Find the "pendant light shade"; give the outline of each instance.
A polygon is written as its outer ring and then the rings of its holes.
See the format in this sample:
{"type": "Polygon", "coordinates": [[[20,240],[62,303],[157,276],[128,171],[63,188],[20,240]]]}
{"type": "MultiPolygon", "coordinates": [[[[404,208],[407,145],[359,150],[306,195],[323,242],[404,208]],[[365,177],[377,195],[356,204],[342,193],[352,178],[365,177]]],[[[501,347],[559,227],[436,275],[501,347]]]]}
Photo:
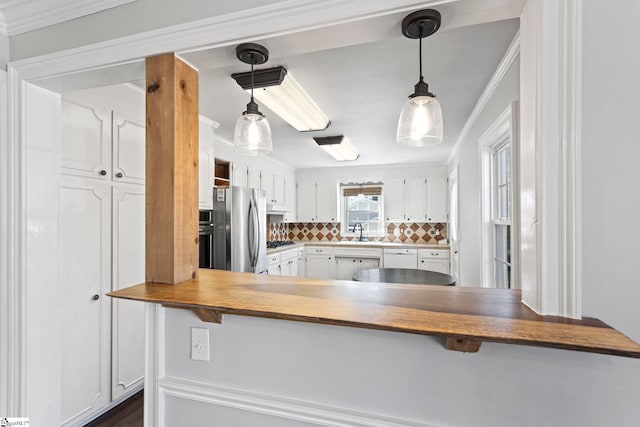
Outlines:
{"type": "Polygon", "coordinates": [[[263,46],[251,43],[240,44],[236,49],[236,56],[243,62],[251,64],[251,75],[252,79],[251,90],[251,98],[246,109],[236,122],[234,132],[234,147],[236,152],[248,155],[261,155],[273,153],[273,149],[270,125],[265,117],[259,110],[253,96],[253,67],[257,64],[262,64],[266,62],[268,58],[268,51],[263,46]]]}
{"type": "Polygon", "coordinates": [[[404,35],[409,38],[419,38],[420,79],[415,86],[414,93],[410,95],[408,100],[402,110],[398,124],[396,139],[396,143],[417,147],[423,147],[437,144],[443,141],[443,122],[441,106],[434,94],[430,93],[428,86],[424,81],[422,73],[422,39],[436,32],[440,26],[441,17],[437,11],[428,9],[415,12],[407,16],[402,23],[402,30],[404,35]]]}

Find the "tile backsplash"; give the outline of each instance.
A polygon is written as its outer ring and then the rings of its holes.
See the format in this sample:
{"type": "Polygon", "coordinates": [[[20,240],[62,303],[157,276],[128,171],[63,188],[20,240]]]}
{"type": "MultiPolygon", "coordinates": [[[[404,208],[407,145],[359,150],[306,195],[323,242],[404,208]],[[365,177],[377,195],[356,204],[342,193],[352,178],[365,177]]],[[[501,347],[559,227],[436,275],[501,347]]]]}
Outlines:
{"type": "MultiPolygon", "coordinates": [[[[357,238],[350,236],[341,236],[341,223],[289,223],[275,222],[269,221],[269,234],[268,238],[270,241],[279,240],[308,241],[347,241],[354,240],[357,238]]],[[[439,241],[447,238],[447,223],[386,223],[386,234],[382,239],[370,238],[367,239],[372,241],[428,243],[434,244],[439,241]]]]}

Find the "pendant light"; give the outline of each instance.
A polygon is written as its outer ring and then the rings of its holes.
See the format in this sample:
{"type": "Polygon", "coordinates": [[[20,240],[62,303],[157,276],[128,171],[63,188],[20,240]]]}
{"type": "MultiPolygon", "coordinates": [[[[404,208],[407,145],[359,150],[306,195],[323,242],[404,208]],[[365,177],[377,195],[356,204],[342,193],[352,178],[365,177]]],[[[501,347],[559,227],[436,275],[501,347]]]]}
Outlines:
{"type": "Polygon", "coordinates": [[[420,72],[419,82],[415,86],[414,93],[409,98],[401,112],[397,130],[396,140],[398,144],[420,147],[438,144],[443,140],[443,123],[441,107],[434,94],[430,93],[428,86],[424,81],[422,70],[422,39],[433,34],[439,29],[441,21],[441,14],[435,10],[427,9],[408,14],[402,22],[402,31],[404,36],[413,39],[419,39],[419,50],[420,72]]]}
{"type": "Polygon", "coordinates": [[[243,62],[251,65],[251,97],[246,109],[241,116],[236,121],[234,133],[234,143],[235,151],[243,154],[252,155],[269,154],[273,152],[272,140],[270,126],[267,120],[259,110],[257,103],[255,103],[253,94],[254,84],[254,66],[265,63],[268,59],[268,50],[263,46],[252,43],[244,43],[236,47],[236,55],[239,60],[243,62]]]}

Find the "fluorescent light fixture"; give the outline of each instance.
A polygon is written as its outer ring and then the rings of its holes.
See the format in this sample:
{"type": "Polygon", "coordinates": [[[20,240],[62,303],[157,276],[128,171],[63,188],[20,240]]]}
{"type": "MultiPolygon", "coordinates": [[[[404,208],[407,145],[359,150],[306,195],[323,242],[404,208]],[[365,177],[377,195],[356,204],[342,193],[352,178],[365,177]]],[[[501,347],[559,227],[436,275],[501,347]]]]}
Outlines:
{"type": "MultiPolygon", "coordinates": [[[[283,66],[254,71],[254,97],[298,131],[314,131],[326,129],[330,124],[329,119],[307,93],[287,71],[283,66]]],[[[251,91],[251,73],[236,73],[231,75],[244,90],[251,91]]]]}
{"type": "Polygon", "coordinates": [[[315,142],[323,149],[338,161],[355,161],[360,155],[343,134],[338,136],[324,137],[314,137],[315,142]]]}

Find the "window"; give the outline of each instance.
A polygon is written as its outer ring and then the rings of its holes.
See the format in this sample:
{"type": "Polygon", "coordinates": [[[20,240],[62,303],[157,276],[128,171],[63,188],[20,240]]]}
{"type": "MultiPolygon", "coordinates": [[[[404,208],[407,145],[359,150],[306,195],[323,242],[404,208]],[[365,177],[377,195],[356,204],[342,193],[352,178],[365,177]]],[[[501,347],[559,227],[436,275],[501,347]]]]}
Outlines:
{"type": "Polygon", "coordinates": [[[493,246],[494,250],[493,257],[494,282],[497,288],[511,288],[511,175],[510,167],[511,157],[510,143],[506,142],[494,149],[491,155],[492,187],[491,188],[492,210],[493,246]]]}
{"type": "Polygon", "coordinates": [[[370,236],[377,237],[382,236],[384,232],[382,208],[382,189],[381,185],[341,185],[342,227],[341,235],[349,236],[359,236],[361,227],[363,236],[370,236]]]}

